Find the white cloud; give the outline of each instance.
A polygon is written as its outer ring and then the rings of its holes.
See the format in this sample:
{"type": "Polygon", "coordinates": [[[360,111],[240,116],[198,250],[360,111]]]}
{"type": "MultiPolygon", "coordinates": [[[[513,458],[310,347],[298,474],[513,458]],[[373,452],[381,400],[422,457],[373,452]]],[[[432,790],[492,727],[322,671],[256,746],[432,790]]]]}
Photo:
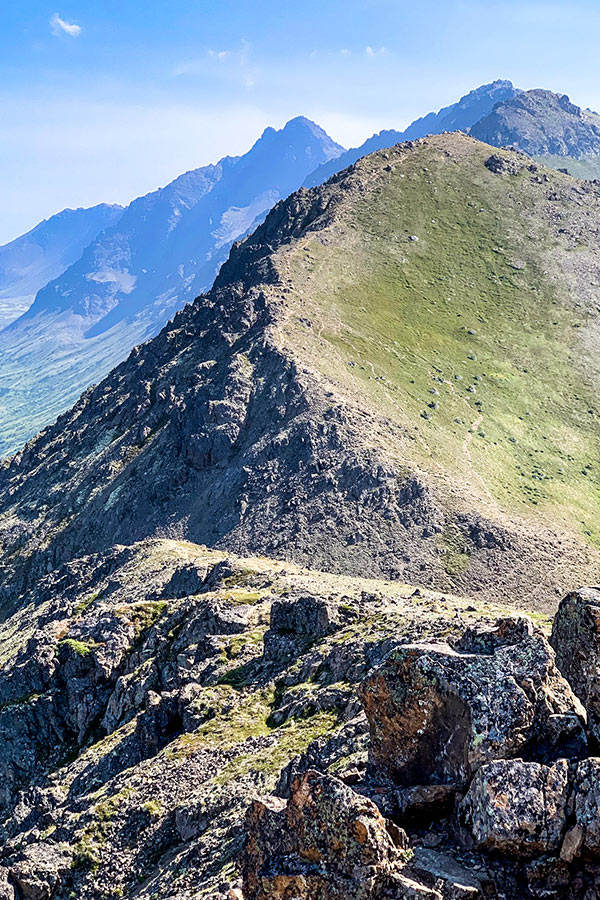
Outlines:
{"type": "Polygon", "coordinates": [[[57,12],[51,16],[50,25],[52,32],[56,37],[63,33],[73,37],[78,37],[82,30],[81,26],[66,21],[61,18],[57,12]]]}
{"type": "Polygon", "coordinates": [[[365,52],[367,56],[372,57],[384,55],[388,53],[387,47],[382,46],[378,48],[374,48],[371,46],[365,46],[365,52]]]}
{"type": "Polygon", "coordinates": [[[179,64],[171,71],[174,77],[206,75],[211,68],[214,72],[217,67],[213,66],[213,62],[219,63],[218,70],[222,73],[221,77],[225,79],[232,79],[247,88],[253,88],[257,80],[257,68],[251,61],[251,44],[243,38],[238,48],[230,49],[207,49],[205,57],[190,60],[179,64]]]}
{"type": "Polygon", "coordinates": [[[345,48],[344,48],[340,50],[340,54],[343,56],[347,56],[351,55],[352,50],[345,48]]]}

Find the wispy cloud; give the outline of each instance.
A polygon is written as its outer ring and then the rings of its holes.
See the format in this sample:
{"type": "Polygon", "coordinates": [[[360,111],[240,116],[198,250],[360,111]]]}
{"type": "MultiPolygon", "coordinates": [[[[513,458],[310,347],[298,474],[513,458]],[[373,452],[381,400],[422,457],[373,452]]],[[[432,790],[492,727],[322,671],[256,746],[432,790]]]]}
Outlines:
{"type": "Polygon", "coordinates": [[[382,46],[377,48],[370,46],[365,46],[365,52],[367,56],[372,57],[378,56],[385,55],[389,52],[386,47],[382,46]]]}
{"type": "Polygon", "coordinates": [[[82,29],[79,25],[65,21],[60,17],[58,13],[54,13],[50,20],[50,25],[52,32],[56,37],[62,34],[66,34],[72,37],[78,37],[81,33],[82,29]]]}
{"type": "Polygon", "coordinates": [[[243,39],[238,47],[233,49],[208,49],[204,58],[187,61],[179,64],[174,68],[172,73],[175,77],[187,75],[198,75],[205,74],[207,70],[206,66],[215,63],[220,64],[218,69],[222,68],[224,73],[230,74],[247,88],[255,87],[256,80],[256,70],[250,61],[251,46],[249,42],[243,39]]]}

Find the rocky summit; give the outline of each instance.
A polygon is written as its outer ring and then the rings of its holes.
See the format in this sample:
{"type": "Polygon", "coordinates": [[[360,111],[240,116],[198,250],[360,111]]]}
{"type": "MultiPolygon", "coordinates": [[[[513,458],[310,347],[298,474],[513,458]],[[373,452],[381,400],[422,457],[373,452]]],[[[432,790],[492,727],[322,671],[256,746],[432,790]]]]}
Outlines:
{"type": "Polygon", "coordinates": [[[600,592],[598,584],[598,255],[600,248],[600,187],[545,168],[519,151],[494,148],[463,134],[444,134],[376,152],[317,187],[280,202],[252,235],[234,246],[214,285],[0,468],[0,835],[0,900],[157,900],[395,900],[592,900],[600,894],[600,592]]]}

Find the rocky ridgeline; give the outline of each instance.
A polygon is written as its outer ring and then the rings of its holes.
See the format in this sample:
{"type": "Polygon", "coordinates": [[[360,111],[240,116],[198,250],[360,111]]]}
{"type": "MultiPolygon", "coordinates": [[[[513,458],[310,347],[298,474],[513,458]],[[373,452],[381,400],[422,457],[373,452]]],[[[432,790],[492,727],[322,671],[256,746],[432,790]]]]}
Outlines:
{"type": "Polygon", "coordinates": [[[597,756],[600,590],[588,589],[570,594],[559,607],[550,643],[528,619],[509,615],[505,608],[391,582],[336,576],[262,558],[238,558],[186,542],[162,539],[143,542],[76,559],[39,579],[19,608],[0,625],[0,807],[1,813],[0,900],[109,900],[121,897],[169,900],[382,900],[386,898],[543,898],[592,900],[600,873],[600,760],[597,756]]]}
{"type": "Polygon", "coordinates": [[[594,756],[598,746],[598,699],[600,688],[600,590],[590,588],[567,595],[556,615],[550,644],[527,618],[503,618],[494,627],[468,627],[460,638],[447,643],[398,644],[363,680],[358,692],[370,726],[369,764],[332,775],[318,769],[318,757],[307,755],[293,762],[280,783],[279,796],[253,801],[246,819],[247,838],[243,865],[244,895],[247,900],[323,900],[403,898],[578,898],[592,900],[600,895],[600,758],[594,756]]]}
{"type": "Polygon", "coordinates": [[[19,608],[0,623],[0,892],[2,900],[59,900],[111,898],[236,898],[241,888],[239,861],[244,837],[243,820],[252,796],[288,791],[295,777],[311,766],[334,771],[366,763],[368,724],[357,695],[358,684],[398,645],[448,632],[457,638],[466,625],[480,616],[470,601],[400,584],[336,576],[266,559],[241,559],[179,540],[151,540],[78,558],[37,580],[19,608]]]}

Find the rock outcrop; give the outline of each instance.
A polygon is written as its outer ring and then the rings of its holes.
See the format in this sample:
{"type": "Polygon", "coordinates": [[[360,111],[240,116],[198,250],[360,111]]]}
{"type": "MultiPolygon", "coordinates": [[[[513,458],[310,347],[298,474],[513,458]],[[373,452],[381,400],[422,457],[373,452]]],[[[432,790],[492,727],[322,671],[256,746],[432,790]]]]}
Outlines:
{"type": "Polygon", "coordinates": [[[568,764],[566,760],[560,760],[550,766],[519,760],[498,760],[484,766],[477,771],[460,809],[477,844],[481,848],[511,856],[538,856],[559,851],[566,824],[568,793],[568,764]]]}
{"type": "Polygon", "coordinates": [[[584,709],[556,667],[553,652],[544,636],[525,620],[503,620],[492,630],[467,632],[457,646],[418,644],[398,647],[361,685],[360,697],[370,723],[372,762],[401,785],[430,784],[466,785],[479,767],[492,760],[522,756],[547,762],[565,756],[581,756],[585,750],[584,709]]]}
{"type": "Polygon", "coordinates": [[[303,777],[294,779],[288,802],[275,798],[254,801],[249,810],[246,822],[248,837],[242,867],[245,897],[249,900],[275,900],[284,896],[301,900],[377,900],[388,895],[390,888],[403,886],[399,871],[408,840],[404,832],[383,818],[373,802],[357,794],[336,778],[309,771],[303,777]]]}
{"type": "Polygon", "coordinates": [[[555,650],[557,664],[574,691],[586,707],[588,714],[590,730],[596,741],[600,740],[600,588],[584,588],[568,594],[561,602],[554,618],[552,633],[550,641],[555,650]]]}
{"type": "MultiPolygon", "coordinates": [[[[596,899],[600,866],[600,759],[587,756],[586,711],[557,667],[554,653],[544,635],[524,618],[504,618],[492,626],[470,626],[450,644],[411,643],[397,645],[361,683],[359,691],[369,722],[371,741],[369,768],[341,772],[341,782],[305,769],[300,758],[279,786],[287,796],[255,801],[248,816],[243,886],[247,900],[370,898],[434,897],[449,900],[507,897],[518,899],[589,900],[596,899]],[[371,870],[366,874],[363,857],[352,869],[352,879],[344,867],[356,861],[357,810],[370,810],[369,846],[371,870]],[[391,836],[402,853],[390,850],[390,819],[403,829],[401,841],[392,829],[391,836]]],[[[594,676],[595,626],[592,612],[598,592],[586,589],[564,599],[556,618],[552,641],[575,686],[583,679],[585,697],[594,699],[600,672],[594,676]],[[579,643],[588,653],[576,655],[579,643]]],[[[305,754],[304,766],[319,760],[318,753],[305,754]]]]}

